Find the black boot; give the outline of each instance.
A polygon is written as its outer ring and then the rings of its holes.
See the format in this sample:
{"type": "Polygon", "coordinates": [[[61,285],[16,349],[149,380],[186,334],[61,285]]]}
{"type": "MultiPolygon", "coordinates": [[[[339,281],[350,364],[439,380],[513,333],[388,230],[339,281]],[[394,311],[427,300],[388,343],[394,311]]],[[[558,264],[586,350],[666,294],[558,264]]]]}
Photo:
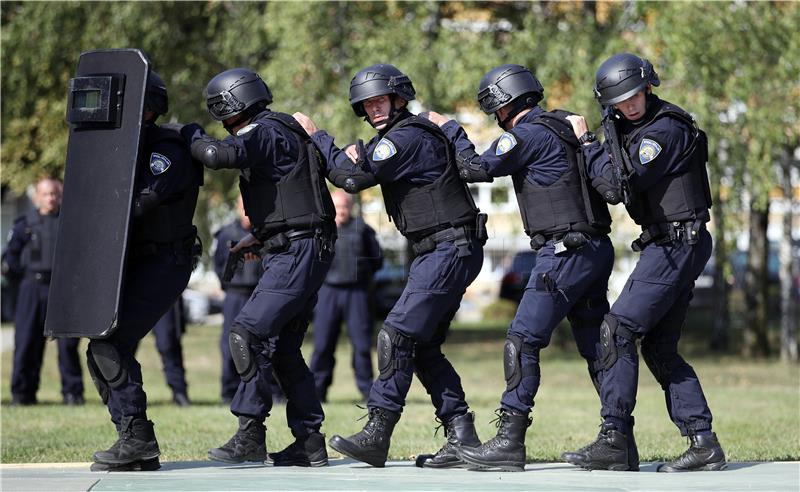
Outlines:
{"type": "Polygon", "coordinates": [[[629,471],[628,452],[628,439],[626,435],[619,432],[611,422],[604,422],[601,426],[601,430],[596,440],[587,446],[575,452],[565,452],[560,457],[565,461],[589,470],[602,469],[614,471],[629,471]]]}
{"type": "Polygon", "coordinates": [[[683,454],[674,461],[660,465],[657,471],[662,472],[714,471],[719,471],[727,469],[727,465],[724,453],[715,434],[711,433],[710,435],[691,435],[690,438],[691,445],[683,454]]]}
{"type": "Polygon", "coordinates": [[[140,462],[151,461],[159,457],[160,452],[153,428],[153,423],[145,418],[139,417],[125,416],[118,426],[119,439],[107,450],[94,452],[93,462],[109,465],[126,465],[140,462]]]}
{"type": "Polygon", "coordinates": [[[246,461],[265,462],[267,455],[265,437],[266,429],[263,422],[247,416],[239,416],[239,428],[232,438],[224,445],[218,448],[213,448],[209,450],[208,455],[209,459],[229,463],[241,463],[246,461]]]}
{"type": "Polygon", "coordinates": [[[324,435],[318,432],[314,432],[306,436],[300,437],[296,437],[295,441],[283,450],[275,453],[269,453],[267,463],[271,463],[274,466],[288,466],[319,467],[328,465],[328,458],[324,435]]]}
{"type": "Polygon", "coordinates": [[[635,435],[634,430],[635,420],[632,415],[630,419],[630,424],[628,434],[628,450],[628,464],[629,468],[628,471],[639,471],[639,459],[638,448],[635,439],[635,435]]]}
{"type": "Polygon", "coordinates": [[[442,424],[447,441],[439,450],[436,454],[425,454],[418,456],[416,462],[417,466],[431,468],[447,468],[465,465],[465,462],[460,459],[457,452],[461,447],[466,447],[473,448],[480,445],[480,441],[477,435],[474,424],[474,412],[469,412],[465,414],[454,418],[449,421],[442,424]]]}
{"type": "Polygon", "coordinates": [[[390,441],[393,430],[401,414],[378,407],[371,407],[369,411],[369,420],[361,431],[347,438],[336,435],[328,442],[334,450],[356,460],[364,462],[376,467],[383,467],[387,459],[390,445],[390,441]]]}
{"type": "Polygon", "coordinates": [[[497,422],[498,430],[496,436],[480,446],[473,448],[459,448],[458,456],[472,468],[483,469],[498,469],[504,471],[524,471],[526,458],[525,434],[532,421],[528,415],[502,409],[497,412],[497,422]]]}

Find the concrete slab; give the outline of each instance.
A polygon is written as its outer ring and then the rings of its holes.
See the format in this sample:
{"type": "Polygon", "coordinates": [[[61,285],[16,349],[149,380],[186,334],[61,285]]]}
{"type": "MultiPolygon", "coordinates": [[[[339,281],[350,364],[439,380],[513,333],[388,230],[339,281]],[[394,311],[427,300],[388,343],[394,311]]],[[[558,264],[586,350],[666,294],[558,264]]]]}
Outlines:
{"type": "Polygon", "coordinates": [[[89,463],[57,464],[0,465],[0,491],[90,491],[94,492],[128,490],[138,491],[285,490],[344,490],[419,491],[423,490],[540,491],[597,491],[601,492],[676,491],[686,492],[741,491],[762,491],[779,492],[800,490],[800,462],[754,463],[732,463],[727,471],[678,474],[656,474],[656,463],[644,463],[639,473],[597,471],[589,472],[561,463],[537,463],[527,465],[525,473],[478,472],[460,469],[434,470],[416,468],[412,462],[391,462],[381,469],[344,459],[337,459],[327,468],[275,468],[252,464],[231,466],[212,462],[178,462],[164,463],[158,472],[89,472],[89,463]]]}

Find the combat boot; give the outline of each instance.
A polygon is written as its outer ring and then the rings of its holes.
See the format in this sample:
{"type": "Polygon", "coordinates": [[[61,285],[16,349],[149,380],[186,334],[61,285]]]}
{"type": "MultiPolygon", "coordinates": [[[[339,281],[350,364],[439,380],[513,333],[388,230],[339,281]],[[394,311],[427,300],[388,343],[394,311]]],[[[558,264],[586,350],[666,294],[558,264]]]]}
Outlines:
{"type": "Polygon", "coordinates": [[[290,466],[313,467],[328,466],[328,458],[325,441],[325,436],[319,432],[314,432],[306,436],[300,437],[296,437],[295,441],[283,450],[275,453],[269,453],[267,463],[276,466],[290,466]]]}
{"type": "Polygon", "coordinates": [[[474,424],[474,412],[469,412],[465,414],[454,418],[442,424],[447,441],[439,450],[436,454],[425,454],[418,456],[416,462],[417,466],[431,468],[447,468],[465,465],[465,462],[458,457],[458,450],[462,447],[474,448],[481,444],[476,432],[474,424]]]}
{"type": "Polygon", "coordinates": [[[690,436],[690,447],[679,457],[671,462],[663,464],[658,467],[658,472],[677,472],[700,471],[719,471],[727,469],[727,465],[724,453],[714,432],[709,435],[699,435],[695,434],[690,436]]]}
{"type": "Polygon", "coordinates": [[[628,471],[639,471],[639,459],[638,448],[635,439],[635,435],[634,430],[635,420],[633,416],[631,416],[627,439],[628,445],[628,464],[629,468],[628,471]]]}
{"type": "Polygon", "coordinates": [[[152,421],[139,417],[127,416],[122,418],[118,428],[118,439],[108,450],[95,452],[93,456],[93,462],[114,466],[126,465],[155,460],[160,456],[160,450],[154,432],[152,421]]]}
{"type": "Polygon", "coordinates": [[[472,469],[498,469],[504,471],[524,471],[526,458],[525,435],[533,420],[527,415],[509,410],[501,409],[496,412],[497,416],[495,420],[498,430],[496,436],[485,443],[473,448],[460,448],[458,452],[459,457],[472,469]]]}
{"type": "Polygon", "coordinates": [[[267,458],[265,433],[266,435],[266,430],[263,421],[253,418],[245,416],[239,416],[239,428],[232,438],[224,445],[218,448],[213,448],[209,450],[208,455],[209,459],[229,463],[241,463],[247,461],[260,462],[264,462],[267,458]]]}
{"type": "Polygon", "coordinates": [[[369,411],[369,420],[361,431],[347,438],[336,435],[328,442],[334,450],[354,459],[364,462],[376,467],[384,467],[388,454],[392,432],[401,414],[378,407],[371,407],[369,411]]]}
{"type": "Polygon", "coordinates": [[[628,439],[626,435],[618,431],[612,422],[604,422],[601,426],[601,430],[596,440],[587,446],[575,452],[565,452],[560,457],[565,461],[589,470],[603,469],[614,471],[627,471],[630,467],[628,460],[628,439]]]}

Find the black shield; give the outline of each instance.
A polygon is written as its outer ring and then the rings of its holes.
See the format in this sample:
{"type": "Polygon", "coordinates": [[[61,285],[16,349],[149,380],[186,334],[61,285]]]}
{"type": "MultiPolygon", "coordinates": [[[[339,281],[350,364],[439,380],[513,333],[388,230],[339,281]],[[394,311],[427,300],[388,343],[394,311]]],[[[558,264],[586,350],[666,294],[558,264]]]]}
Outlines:
{"type": "Polygon", "coordinates": [[[105,338],[117,328],[137,165],[141,148],[144,105],[149,63],[143,53],[136,49],[115,49],[84,52],[79,58],[76,77],[70,80],[66,119],[70,125],[60,222],[50,288],[45,328],[45,336],[105,338]]]}

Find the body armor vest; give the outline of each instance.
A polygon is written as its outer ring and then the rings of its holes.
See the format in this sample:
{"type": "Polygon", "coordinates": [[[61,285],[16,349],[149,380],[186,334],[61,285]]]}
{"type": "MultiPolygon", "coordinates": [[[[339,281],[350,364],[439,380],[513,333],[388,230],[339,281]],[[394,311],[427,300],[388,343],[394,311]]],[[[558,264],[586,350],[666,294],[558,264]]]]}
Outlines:
{"type": "Polygon", "coordinates": [[[42,273],[48,273],[52,271],[55,249],[55,245],[58,227],[58,215],[40,215],[37,210],[32,210],[26,213],[27,230],[30,236],[22,252],[21,260],[23,266],[27,272],[42,273]]]}
{"type": "Polygon", "coordinates": [[[459,177],[452,145],[439,127],[426,119],[414,115],[403,120],[393,127],[390,132],[402,127],[410,125],[423,129],[442,141],[446,149],[447,163],[443,172],[434,182],[424,185],[401,181],[381,185],[382,191],[387,212],[401,234],[415,242],[435,232],[449,228],[475,223],[478,211],[468,187],[459,177]]]}
{"type": "MultiPolygon", "coordinates": [[[[202,166],[190,160],[194,166],[193,170],[197,175],[194,184],[186,188],[180,196],[173,200],[167,200],[133,220],[131,237],[133,242],[142,243],[148,242],[161,243],[169,243],[192,239],[196,236],[197,231],[192,222],[199,192],[199,187],[203,181],[202,166]]],[[[185,148],[186,144],[178,131],[168,130],[155,126],[148,129],[146,136],[145,149],[149,149],[158,142],[172,140],[185,148]]],[[[149,156],[149,152],[144,152],[143,156],[149,156]]]]}
{"type": "Polygon", "coordinates": [[[681,161],[690,161],[684,173],[665,176],[658,182],[643,193],[634,193],[634,200],[626,209],[637,224],[645,226],[660,223],[696,220],[707,222],[710,218],[708,211],[712,204],[711,194],[707,169],[708,151],[706,133],[700,130],[692,117],[685,111],[679,107],[657,99],[653,104],[657,105],[648,121],[624,137],[626,147],[637,139],[638,135],[658,118],[665,117],[672,117],[682,122],[693,130],[693,142],[681,157],[681,161]]]}
{"type": "Polygon", "coordinates": [[[305,131],[293,117],[284,113],[270,112],[258,118],[277,121],[290,130],[295,137],[300,151],[297,163],[288,174],[280,178],[277,182],[252,176],[248,180],[243,176],[240,180],[240,187],[246,212],[253,225],[253,233],[261,240],[280,232],[291,230],[308,230],[326,223],[332,224],[335,216],[335,209],[325,182],[321,155],[305,131]]]}
{"type": "Polygon", "coordinates": [[[533,183],[526,179],[527,167],[512,176],[515,191],[525,231],[531,237],[540,234],[547,236],[557,233],[572,231],[584,232],[592,235],[609,234],[611,221],[607,205],[600,195],[588,183],[582,152],[570,124],[565,118],[570,113],[560,110],[543,112],[530,123],[542,125],[559,137],[566,152],[568,168],[554,183],[546,186],[533,183]]]}
{"type": "Polygon", "coordinates": [[[365,253],[364,232],[366,226],[362,219],[354,217],[346,224],[337,228],[337,241],[335,247],[336,252],[325,281],[326,284],[334,285],[361,284],[364,288],[370,279],[371,273],[363,258],[365,253]]]}
{"type": "MultiPolygon", "coordinates": [[[[230,287],[239,288],[254,288],[258,283],[263,273],[263,269],[260,261],[244,261],[241,268],[237,268],[230,282],[223,282],[223,290],[230,287]]],[[[248,234],[248,231],[241,227],[240,223],[237,221],[234,223],[230,224],[223,229],[219,235],[220,241],[216,247],[228,249],[228,243],[232,240],[238,240],[248,234]]]]}

